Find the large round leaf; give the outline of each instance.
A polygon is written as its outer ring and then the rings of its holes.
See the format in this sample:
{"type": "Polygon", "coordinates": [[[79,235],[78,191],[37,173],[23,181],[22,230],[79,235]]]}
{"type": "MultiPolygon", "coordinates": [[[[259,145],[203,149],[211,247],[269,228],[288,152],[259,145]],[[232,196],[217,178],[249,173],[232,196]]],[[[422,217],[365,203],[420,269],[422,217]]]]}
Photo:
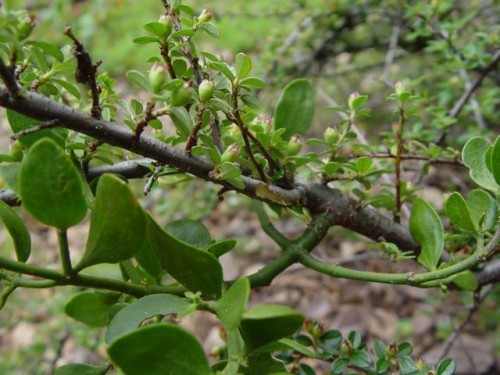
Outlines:
{"type": "Polygon", "coordinates": [[[288,139],[295,134],[303,134],[309,129],[314,115],[315,107],[314,91],[308,80],[302,78],[294,80],[287,85],[283,91],[278,101],[274,115],[274,129],[284,128],[283,138],[288,139]]]}
{"type": "Polygon", "coordinates": [[[139,203],[127,184],[114,175],[104,174],[99,180],[94,205],[91,216],[89,235],[85,252],[80,262],[74,269],[78,270],[100,263],[116,263],[133,257],[140,249],[145,239],[145,215],[139,203]]]}
{"type": "Polygon", "coordinates": [[[248,350],[251,351],[270,343],[291,335],[301,327],[304,321],[304,317],[296,311],[288,307],[280,305],[272,305],[262,304],[254,307],[246,313],[244,315],[240,326],[243,339],[248,350]]]}
{"type": "Polygon", "coordinates": [[[45,224],[63,230],[79,223],[84,217],[88,208],[86,197],[84,193],[84,179],[74,164],[61,148],[54,141],[47,139],[42,139],[32,146],[23,161],[19,173],[19,192],[23,205],[36,219],[45,224]]]}
{"type": "Polygon", "coordinates": [[[135,301],[118,312],[113,318],[108,327],[106,335],[106,342],[110,342],[117,337],[135,329],[145,320],[156,315],[166,315],[173,314],[182,315],[191,305],[185,300],[179,297],[171,295],[158,294],[144,297],[135,301]]]}
{"type": "Polygon", "coordinates": [[[212,373],[201,346],[193,336],[176,325],[170,324],[155,324],[142,327],[118,338],[109,346],[108,353],[113,362],[127,375],[211,375],[212,373]]]}
{"type": "Polygon", "coordinates": [[[205,299],[218,299],[221,295],[223,278],[221,265],[215,257],[207,251],[196,248],[180,240],[161,228],[149,215],[148,217],[147,224],[147,232],[149,241],[159,260],[164,269],[174,278],[180,283],[190,290],[196,292],[200,291],[205,299]]]}

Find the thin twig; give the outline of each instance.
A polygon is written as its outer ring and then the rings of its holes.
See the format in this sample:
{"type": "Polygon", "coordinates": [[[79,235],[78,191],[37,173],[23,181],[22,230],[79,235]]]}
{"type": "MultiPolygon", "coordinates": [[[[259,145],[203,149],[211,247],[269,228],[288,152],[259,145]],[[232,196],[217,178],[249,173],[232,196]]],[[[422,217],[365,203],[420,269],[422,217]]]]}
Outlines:
{"type": "Polygon", "coordinates": [[[185,151],[187,154],[191,154],[191,151],[192,147],[196,145],[197,141],[197,137],[198,133],[202,126],[203,122],[203,116],[205,108],[204,103],[200,102],[197,111],[195,124],[192,129],[185,146],[185,151]]]}
{"type": "Polygon", "coordinates": [[[17,83],[14,73],[10,67],[6,66],[0,57],[0,76],[4,83],[8,93],[11,95],[13,99],[19,99],[21,94],[20,93],[20,88],[17,83]]]}
{"type": "Polygon", "coordinates": [[[155,117],[153,113],[153,110],[156,104],[157,103],[153,101],[149,101],[146,106],[145,115],[145,116],[138,121],[136,123],[136,127],[134,131],[134,143],[138,140],[150,121],[154,119],[155,119],[155,117]]]}
{"type": "Polygon", "coordinates": [[[220,137],[220,135],[218,129],[218,120],[216,116],[212,114],[209,121],[210,129],[213,141],[221,154],[224,151],[220,137]]]}
{"type": "Polygon", "coordinates": [[[42,122],[38,125],[25,129],[11,135],[11,139],[14,140],[24,137],[43,130],[49,129],[60,126],[60,122],[57,120],[50,120],[42,122]]]}
{"type": "Polygon", "coordinates": [[[90,88],[92,96],[92,105],[91,114],[94,118],[101,119],[102,117],[102,109],[100,105],[99,94],[100,96],[100,89],[96,77],[97,69],[101,63],[99,60],[96,64],[93,64],[90,55],[86,50],[82,43],[75,37],[70,27],[65,27],[65,34],[74,42],[74,54],[77,61],[77,69],[75,73],[75,78],[78,83],[87,84],[90,88]]]}

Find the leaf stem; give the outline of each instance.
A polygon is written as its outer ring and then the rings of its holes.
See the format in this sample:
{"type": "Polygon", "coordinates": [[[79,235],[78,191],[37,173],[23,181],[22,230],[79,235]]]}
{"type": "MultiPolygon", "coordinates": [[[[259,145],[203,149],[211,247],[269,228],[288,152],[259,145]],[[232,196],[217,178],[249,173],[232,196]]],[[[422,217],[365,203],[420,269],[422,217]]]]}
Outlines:
{"type": "Polygon", "coordinates": [[[57,234],[59,249],[60,259],[63,271],[65,277],[69,278],[73,272],[70,255],[68,242],[67,235],[67,231],[63,230],[57,229],[57,234]]]}

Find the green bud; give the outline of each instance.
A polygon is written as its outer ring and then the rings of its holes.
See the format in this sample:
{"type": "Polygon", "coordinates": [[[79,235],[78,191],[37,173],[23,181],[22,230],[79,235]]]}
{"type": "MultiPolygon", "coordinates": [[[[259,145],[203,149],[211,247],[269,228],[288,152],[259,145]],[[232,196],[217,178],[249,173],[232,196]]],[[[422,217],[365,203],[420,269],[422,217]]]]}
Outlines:
{"type": "Polygon", "coordinates": [[[30,15],[27,13],[23,13],[20,18],[19,21],[20,21],[19,26],[17,32],[19,40],[23,40],[29,37],[31,33],[35,26],[35,17],[30,15]]]}
{"type": "Polygon", "coordinates": [[[202,24],[208,22],[213,18],[213,15],[210,10],[207,9],[203,9],[203,10],[199,16],[198,18],[199,22],[197,23],[202,24]]]}
{"type": "Polygon", "coordinates": [[[399,81],[395,83],[395,90],[396,94],[400,95],[406,91],[406,86],[404,82],[400,81],[399,81]]]}
{"type": "Polygon", "coordinates": [[[11,144],[10,149],[10,154],[12,158],[12,161],[16,161],[17,162],[22,161],[24,153],[23,152],[23,147],[19,140],[17,140],[11,144]]]}
{"type": "Polygon", "coordinates": [[[286,152],[287,156],[293,156],[297,155],[300,151],[302,147],[302,139],[298,134],[294,134],[290,139],[287,145],[286,152]]]}
{"type": "Polygon", "coordinates": [[[224,164],[226,162],[233,162],[237,159],[240,154],[241,149],[239,145],[235,143],[226,148],[226,149],[221,156],[220,164],[224,164]]]}
{"type": "Polygon", "coordinates": [[[167,15],[162,15],[161,17],[160,15],[159,22],[161,23],[165,26],[166,30],[165,37],[166,39],[172,33],[173,27],[173,21],[171,17],[167,15]]]}
{"type": "Polygon", "coordinates": [[[183,106],[187,104],[192,101],[192,97],[190,89],[188,85],[186,84],[185,84],[181,86],[172,91],[170,97],[170,105],[173,107],[178,107],[183,106]]]}
{"type": "Polygon", "coordinates": [[[354,92],[349,96],[348,100],[348,104],[349,108],[351,111],[355,110],[354,105],[354,100],[359,97],[360,97],[360,94],[358,92],[354,92]]]}
{"type": "Polygon", "coordinates": [[[165,81],[166,77],[166,71],[163,65],[157,63],[152,66],[152,67],[149,73],[149,80],[151,87],[153,93],[158,93],[161,89],[162,86],[165,81]]]}
{"type": "Polygon", "coordinates": [[[200,100],[205,103],[205,102],[209,101],[212,97],[215,89],[215,85],[213,81],[207,80],[203,80],[200,84],[198,91],[200,100]]]}
{"type": "Polygon", "coordinates": [[[325,131],[323,136],[324,140],[328,145],[332,146],[335,144],[336,144],[339,139],[339,135],[336,129],[332,128],[333,127],[328,127],[325,131]]]}

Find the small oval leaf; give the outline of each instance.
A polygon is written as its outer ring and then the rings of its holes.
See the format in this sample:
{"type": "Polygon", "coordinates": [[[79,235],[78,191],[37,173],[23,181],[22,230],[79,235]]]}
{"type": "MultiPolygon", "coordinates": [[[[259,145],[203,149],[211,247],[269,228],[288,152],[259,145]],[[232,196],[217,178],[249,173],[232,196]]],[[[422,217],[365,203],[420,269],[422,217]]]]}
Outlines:
{"type": "Polygon", "coordinates": [[[106,334],[106,342],[109,343],[116,338],[137,328],[143,321],[156,315],[167,315],[174,314],[181,315],[190,307],[190,303],[180,297],[169,295],[157,294],[159,295],[151,295],[143,297],[126,306],[114,316],[109,325],[106,334]]]}
{"type": "Polygon", "coordinates": [[[486,153],[490,146],[486,140],[480,137],[472,137],[465,145],[462,152],[463,161],[470,170],[470,177],[480,186],[493,192],[500,192],[500,187],[496,182],[486,163],[486,153]]]}
{"type": "Polygon", "coordinates": [[[31,240],[29,232],[21,218],[17,215],[13,209],[0,199],[0,218],[13,240],[16,254],[18,261],[25,262],[28,260],[31,250],[31,240]]]}
{"type": "Polygon", "coordinates": [[[472,233],[476,233],[477,229],[473,222],[470,214],[469,209],[465,200],[459,192],[455,192],[450,195],[446,201],[445,206],[445,211],[446,215],[455,226],[463,229],[472,233]]]}
{"type": "Polygon", "coordinates": [[[289,336],[298,330],[302,325],[304,321],[304,317],[296,311],[286,306],[262,304],[254,307],[245,313],[241,322],[240,329],[243,339],[249,351],[251,351],[270,343],[289,336]]]}
{"type": "Polygon", "coordinates": [[[201,346],[193,336],[176,325],[163,323],[144,326],[116,339],[108,349],[108,353],[113,362],[127,375],[203,375],[212,375],[207,359],[201,346]]]}
{"type": "Polygon", "coordinates": [[[110,304],[106,304],[96,293],[90,292],[83,292],[73,296],[65,306],[65,313],[74,319],[92,327],[101,327],[107,325],[109,318],[109,313],[111,306],[110,304]]]}
{"type": "Polygon", "coordinates": [[[45,138],[39,141],[32,146],[23,161],[19,173],[19,193],[24,207],[38,220],[44,224],[63,230],[75,225],[83,219],[88,209],[87,200],[84,192],[83,177],[74,164],[61,148],[53,141],[45,138]]]}
{"type": "Polygon", "coordinates": [[[274,129],[279,129],[284,128],[283,138],[287,140],[294,134],[303,134],[309,129],[314,115],[315,107],[314,91],[311,85],[307,79],[296,79],[288,84],[284,89],[278,101],[274,115],[274,129]]]}
{"type": "Polygon", "coordinates": [[[91,366],[91,365],[76,363],[78,364],[68,364],[60,367],[55,371],[54,375],[103,375],[107,374],[109,370],[109,366],[91,366]]]}
{"type": "Polygon", "coordinates": [[[221,321],[227,329],[233,329],[237,327],[241,320],[247,304],[250,292],[250,282],[246,277],[242,277],[232,284],[230,288],[224,293],[216,305],[216,312],[221,321]]]}
{"type": "Polygon", "coordinates": [[[147,234],[151,245],[164,269],[174,278],[180,283],[193,292],[201,292],[204,298],[209,299],[218,299],[221,295],[223,278],[221,265],[213,255],[206,251],[198,249],[178,239],[163,229],[148,215],[147,226],[147,234]]]}
{"type": "Polygon", "coordinates": [[[91,216],[89,234],[85,252],[75,270],[80,270],[89,266],[101,263],[116,263],[131,258],[138,252],[146,238],[145,221],[145,215],[135,196],[126,183],[117,177],[109,174],[104,174],[99,178],[95,200],[91,216]]]}
{"type": "Polygon", "coordinates": [[[421,252],[417,259],[419,263],[431,271],[435,270],[443,249],[444,243],[444,232],[441,220],[432,206],[428,202],[418,197],[414,202],[409,221],[410,231],[413,238],[421,247],[421,252]]]}

